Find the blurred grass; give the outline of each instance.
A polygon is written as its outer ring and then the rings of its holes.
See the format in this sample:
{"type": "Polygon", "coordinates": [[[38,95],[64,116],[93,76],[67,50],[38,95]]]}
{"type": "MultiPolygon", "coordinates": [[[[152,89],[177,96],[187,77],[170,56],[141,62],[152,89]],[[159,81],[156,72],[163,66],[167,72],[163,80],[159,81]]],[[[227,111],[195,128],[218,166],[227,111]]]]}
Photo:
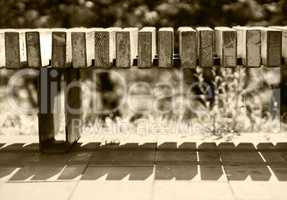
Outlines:
{"type": "MultiPolygon", "coordinates": [[[[280,74],[277,69],[267,71],[262,68],[252,69],[227,69],[223,71],[216,68],[210,71],[200,69],[184,71],[188,76],[184,76],[181,70],[146,69],[144,70],[133,68],[126,70],[110,73],[111,83],[115,87],[110,91],[97,91],[97,82],[92,79],[83,80],[83,84],[91,90],[83,90],[84,119],[83,136],[92,135],[117,138],[133,135],[140,137],[163,135],[174,135],[181,137],[195,136],[201,138],[218,138],[229,137],[251,132],[274,133],[280,132],[280,110],[279,98],[273,95],[277,90],[280,74]],[[91,108],[88,96],[95,98],[99,95],[111,101],[117,101],[125,92],[119,79],[125,79],[128,87],[129,85],[128,102],[120,106],[121,117],[116,117],[112,119],[108,117],[102,122],[91,108]],[[198,96],[194,99],[186,94],[195,91],[190,89],[190,83],[196,79],[200,85],[207,81],[215,86],[214,94],[216,95],[212,106],[205,93],[198,96]],[[155,112],[155,105],[161,112],[155,112]],[[164,112],[166,108],[173,108],[167,112],[164,112]],[[195,113],[196,109],[204,112],[195,113]],[[165,86],[170,84],[171,88],[165,86]]],[[[36,91],[34,87],[27,87],[27,82],[21,80],[17,85],[17,95],[13,96],[18,106],[24,108],[29,108],[32,114],[25,114],[17,112],[9,103],[11,96],[6,94],[6,86],[0,86],[0,135],[38,135],[37,110],[29,95],[36,96],[36,91]]],[[[64,135],[64,116],[62,112],[62,119],[59,134],[64,135]]]]}

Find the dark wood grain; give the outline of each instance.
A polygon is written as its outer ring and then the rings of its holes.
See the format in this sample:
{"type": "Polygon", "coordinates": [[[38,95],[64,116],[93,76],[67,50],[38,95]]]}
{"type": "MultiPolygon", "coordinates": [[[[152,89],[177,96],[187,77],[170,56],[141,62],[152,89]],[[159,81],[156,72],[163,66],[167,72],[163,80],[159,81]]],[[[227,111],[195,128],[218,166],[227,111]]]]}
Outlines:
{"type": "Polygon", "coordinates": [[[173,28],[166,27],[168,28],[160,28],[158,32],[158,49],[159,63],[159,67],[172,67],[173,63],[173,59],[174,43],[174,35],[173,28]]]}
{"type": "Polygon", "coordinates": [[[52,35],[52,67],[61,68],[66,67],[66,43],[67,39],[66,36],[66,32],[62,32],[58,31],[60,32],[53,32],[52,35]]]}
{"type": "Polygon", "coordinates": [[[126,68],[131,66],[131,61],[130,42],[130,35],[129,31],[117,31],[116,34],[116,66],[119,67],[126,68]]]}
{"type": "Polygon", "coordinates": [[[153,63],[153,59],[154,59],[156,52],[155,53],[156,47],[156,42],[155,35],[156,31],[155,27],[144,27],[139,31],[138,42],[138,66],[141,67],[151,67],[153,63]]]}
{"type": "Polygon", "coordinates": [[[111,66],[112,62],[113,61],[110,61],[109,49],[110,43],[109,45],[110,39],[110,34],[108,30],[98,30],[94,32],[95,36],[95,66],[98,67],[107,67],[111,66]]]}
{"type": "Polygon", "coordinates": [[[179,54],[181,61],[181,65],[182,67],[191,68],[195,68],[197,64],[197,46],[196,41],[197,43],[196,36],[196,31],[190,27],[181,27],[178,29],[179,35],[179,54]]]}
{"type": "Polygon", "coordinates": [[[82,68],[87,67],[87,63],[86,44],[86,34],[83,30],[82,32],[73,32],[71,33],[72,47],[72,67],[75,68],[82,68]]]}
{"type": "Polygon", "coordinates": [[[197,41],[198,54],[199,62],[199,66],[204,67],[209,67],[213,66],[213,53],[214,49],[213,45],[214,39],[214,34],[212,29],[207,27],[198,27],[197,29],[196,27],[198,42],[197,41]]]}
{"type": "Polygon", "coordinates": [[[237,65],[237,34],[235,30],[231,28],[225,27],[217,27],[215,28],[216,48],[216,52],[217,56],[219,56],[221,62],[221,66],[226,67],[236,67],[237,65]]]}
{"type": "Polygon", "coordinates": [[[40,44],[40,37],[39,32],[26,32],[26,39],[27,57],[28,67],[41,67],[42,65],[41,59],[40,44]]]}
{"type": "Polygon", "coordinates": [[[9,68],[19,68],[21,67],[20,56],[20,51],[19,36],[19,32],[5,32],[5,49],[6,67],[9,68]]]}

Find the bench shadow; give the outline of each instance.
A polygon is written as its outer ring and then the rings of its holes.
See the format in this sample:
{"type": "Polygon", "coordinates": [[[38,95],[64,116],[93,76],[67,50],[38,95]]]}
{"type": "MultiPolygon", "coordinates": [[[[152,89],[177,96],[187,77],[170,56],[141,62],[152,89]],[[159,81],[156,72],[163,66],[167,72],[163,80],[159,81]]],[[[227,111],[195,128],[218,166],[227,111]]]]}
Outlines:
{"type": "Polygon", "coordinates": [[[210,142],[197,144],[193,142],[187,142],[179,144],[175,142],[168,142],[159,144],[155,143],[148,143],[104,144],[93,142],[92,143],[78,144],[68,153],[58,154],[42,154],[38,152],[39,147],[37,143],[28,144],[18,143],[8,145],[0,143],[0,179],[11,181],[39,181],[72,180],[76,179],[87,180],[96,180],[100,179],[107,180],[145,180],[149,179],[162,180],[206,180],[219,181],[223,178],[230,180],[242,181],[249,179],[256,181],[269,181],[273,173],[278,181],[287,181],[287,143],[259,143],[256,147],[251,143],[241,143],[237,145],[233,143],[222,143],[218,144],[210,142]]]}

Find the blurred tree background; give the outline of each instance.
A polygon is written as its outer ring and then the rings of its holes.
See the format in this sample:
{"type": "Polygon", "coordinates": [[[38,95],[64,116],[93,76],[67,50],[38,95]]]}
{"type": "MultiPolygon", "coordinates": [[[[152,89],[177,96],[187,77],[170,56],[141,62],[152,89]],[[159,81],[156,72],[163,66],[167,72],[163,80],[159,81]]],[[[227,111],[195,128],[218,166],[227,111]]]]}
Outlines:
{"type": "Polygon", "coordinates": [[[0,5],[1,9],[0,16],[0,28],[20,28],[51,27],[77,27],[81,26],[85,27],[134,26],[142,27],[143,26],[170,26],[175,27],[187,25],[192,26],[204,25],[209,26],[225,25],[229,26],[236,25],[287,25],[287,0],[0,0],[0,5]]]}

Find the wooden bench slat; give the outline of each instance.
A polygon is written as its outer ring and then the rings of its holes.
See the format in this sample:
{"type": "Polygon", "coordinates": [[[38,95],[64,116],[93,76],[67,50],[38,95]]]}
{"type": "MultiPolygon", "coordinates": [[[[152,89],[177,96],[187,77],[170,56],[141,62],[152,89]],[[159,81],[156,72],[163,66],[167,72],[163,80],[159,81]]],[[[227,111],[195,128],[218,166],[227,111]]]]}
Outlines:
{"type": "Polygon", "coordinates": [[[81,68],[88,67],[92,66],[92,62],[95,57],[95,29],[78,28],[74,28],[69,30],[70,33],[71,31],[72,49],[72,60],[73,68],[81,68]]]}
{"type": "Polygon", "coordinates": [[[236,26],[238,27],[233,27],[237,32],[237,52],[238,58],[242,58],[242,64],[247,67],[260,67],[261,65],[261,32],[259,28],[246,27],[236,26]]]}
{"type": "Polygon", "coordinates": [[[199,66],[204,67],[209,67],[213,66],[213,47],[214,37],[214,33],[212,29],[208,27],[198,27],[196,28],[197,34],[197,45],[199,62],[199,66]]]}
{"type": "Polygon", "coordinates": [[[237,65],[237,34],[235,30],[231,28],[225,27],[216,27],[215,30],[215,36],[216,40],[215,44],[216,48],[215,48],[217,56],[219,56],[221,62],[221,66],[226,67],[236,67],[237,65]]]}
{"type": "Polygon", "coordinates": [[[21,67],[20,54],[20,45],[19,41],[20,37],[19,36],[19,32],[15,31],[11,31],[9,32],[5,32],[5,59],[6,67],[9,68],[19,68],[21,67]]]}
{"type": "Polygon", "coordinates": [[[190,27],[179,27],[178,31],[179,33],[179,54],[181,61],[181,65],[182,67],[195,68],[197,64],[197,48],[196,31],[190,27]]]}
{"type": "Polygon", "coordinates": [[[72,64],[73,68],[82,68],[87,67],[87,63],[86,44],[86,33],[83,31],[73,31],[71,32],[72,46],[72,64]]]}
{"type": "Polygon", "coordinates": [[[61,68],[66,67],[66,43],[67,41],[66,32],[62,31],[63,32],[57,31],[56,32],[52,32],[52,59],[51,63],[52,67],[59,68],[57,67],[61,68]]]}
{"type": "Polygon", "coordinates": [[[282,44],[281,42],[282,50],[282,56],[284,63],[285,66],[287,66],[287,27],[279,26],[273,26],[269,28],[279,29],[278,30],[282,31],[282,44]]]}
{"type": "Polygon", "coordinates": [[[273,67],[280,66],[281,64],[282,46],[282,32],[279,30],[271,28],[261,28],[261,48],[262,64],[269,67],[273,67]]]}
{"type": "Polygon", "coordinates": [[[155,58],[156,52],[156,28],[154,27],[144,27],[139,31],[138,40],[138,67],[151,67],[153,64],[153,59],[155,58]]]}
{"type": "Polygon", "coordinates": [[[169,27],[165,27],[167,28],[160,28],[158,32],[158,49],[159,63],[159,67],[172,67],[173,63],[173,59],[174,43],[174,32],[173,28],[169,27]]]}
{"type": "Polygon", "coordinates": [[[111,35],[109,30],[105,29],[98,29],[94,31],[95,40],[95,44],[94,42],[95,48],[95,52],[94,50],[95,56],[95,66],[98,67],[107,67],[111,66],[114,58],[112,55],[110,58],[110,39],[111,35]]]}
{"type": "Polygon", "coordinates": [[[33,67],[38,68],[42,66],[41,56],[40,43],[40,36],[39,32],[26,32],[26,41],[27,55],[27,59],[28,67],[33,67]]]}
{"type": "Polygon", "coordinates": [[[132,65],[131,60],[131,47],[130,32],[126,30],[122,30],[120,31],[116,31],[116,65],[117,67],[126,68],[131,66],[132,65]]]}

